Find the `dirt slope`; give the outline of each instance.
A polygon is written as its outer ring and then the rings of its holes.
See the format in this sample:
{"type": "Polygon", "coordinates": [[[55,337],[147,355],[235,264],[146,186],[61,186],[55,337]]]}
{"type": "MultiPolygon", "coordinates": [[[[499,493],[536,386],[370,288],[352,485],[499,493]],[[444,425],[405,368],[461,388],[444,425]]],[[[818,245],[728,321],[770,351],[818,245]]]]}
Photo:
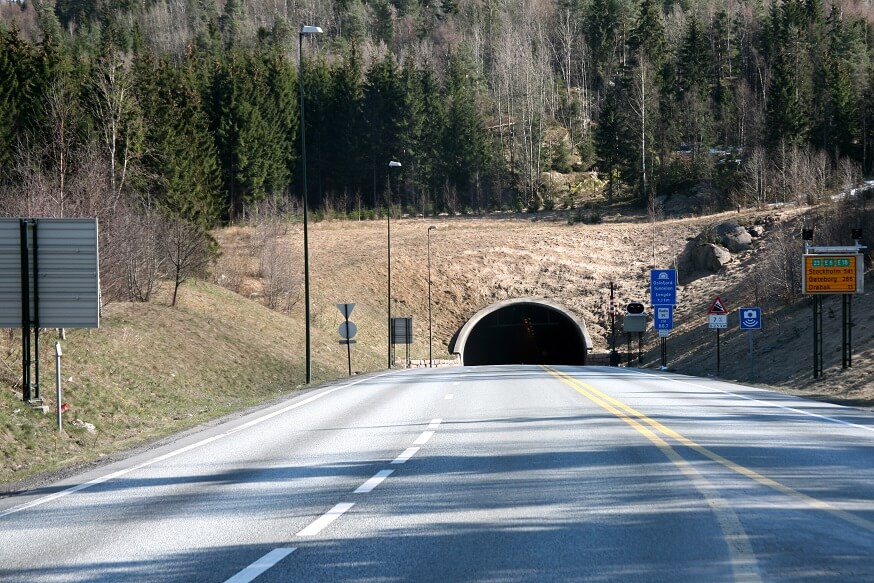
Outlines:
{"type": "MultiPolygon", "coordinates": [[[[410,358],[428,358],[428,225],[438,227],[431,234],[431,267],[434,358],[451,358],[446,349],[454,332],[478,310],[500,300],[528,296],[547,298],[563,305],[583,318],[601,355],[609,349],[610,328],[605,306],[611,280],[621,304],[635,300],[648,301],[649,269],[670,267],[689,239],[707,226],[728,218],[754,221],[757,214],[727,214],[652,223],[643,218],[606,216],[602,224],[569,224],[564,216],[491,215],[483,218],[457,217],[399,219],[391,222],[393,316],[413,316],[415,336],[410,358]]],[[[315,327],[314,350],[329,368],[345,364],[345,348],[338,345],[336,329],[342,319],[334,303],[356,302],[352,319],[358,325],[360,346],[353,347],[353,369],[385,368],[386,358],[357,356],[365,346],[378,355],[386,355],[387,251],[386,221],[329,221],[310,224],[312,300],[315,327]]],[[[860,405],[874,405],[874,389],[868,379],[874,365],[874,313],[871,292],[854,297],[853,367],[846,371],[840,369],[840,303],[837,297],[826,300],[824,377],[814,382],[812,375],[812,314],[806,302],[783,309],[774,301],[764,302],[765,330],[755,333],[756,383],[792,391],[825,396],[860,405]]],[[[716,375],[716,334],[707,327],[706,311],[717,294],[731,310],[757,304],[755,279],[762,276],[754,268],[763,257],[771,234],[768,230],[751,251],[738,254],[722,272],[680,284],[675,330],[667,342],[670,369],[691,374],[716,375]]],[[[735,323],[720,335],[720,377],[752,382],[746,332],[737,331],[735,323]]],[[[253,230],[237,228],[219,234],[226,256],[217,269],[218,276],[233,257],[249,248],[253,230]]],[[[302,257],[301,226],[292,225],[280,237],[281,245],[293,262],[302,257]]],[[[650,331],[646,336],[643,366],[656,367],[661,363],[658,338],[650,331]]],[[[301,316],[302,302],[291,311],[292,320],[301,316]]],[[[786,213],[776,219],[789,220],[794,213],[786,213]]]]}

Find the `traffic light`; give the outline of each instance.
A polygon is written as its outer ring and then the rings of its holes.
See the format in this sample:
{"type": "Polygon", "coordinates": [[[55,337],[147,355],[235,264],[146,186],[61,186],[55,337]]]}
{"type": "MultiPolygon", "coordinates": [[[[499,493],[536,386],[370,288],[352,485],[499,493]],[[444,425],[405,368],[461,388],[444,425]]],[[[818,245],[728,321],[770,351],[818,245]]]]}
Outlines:
{"type": "Polygon", "coordinates": [[[643,313],[645,308],[643,304],[639,302],[632,302],[626,305],[626,309],[627,313],[632,314],[639,314],[643,313]]]}

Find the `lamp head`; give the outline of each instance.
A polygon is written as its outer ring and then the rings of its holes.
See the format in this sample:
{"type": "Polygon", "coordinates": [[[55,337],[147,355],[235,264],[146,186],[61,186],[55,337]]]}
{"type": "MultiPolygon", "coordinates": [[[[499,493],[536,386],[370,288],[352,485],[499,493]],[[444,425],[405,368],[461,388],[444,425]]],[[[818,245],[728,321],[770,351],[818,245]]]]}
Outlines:
{"type": "Polygon", "coordinates": [[[319,34],[323,33],[322,27],[315,26],[303,25],[300,30],[300,35],[311,34],[319,34]]]}
{"type": "Polygon", "coordinates": [[[388,165],[390,168],[395,167],[400,167],[403,165],[399,162],[393,160],[389,162],[388,165]]]}
{"type": "Polygon", "coordinates": [[[428,231],[436,230],[438,228],[434,225],[430,225],[428,228],[428,231]]]}

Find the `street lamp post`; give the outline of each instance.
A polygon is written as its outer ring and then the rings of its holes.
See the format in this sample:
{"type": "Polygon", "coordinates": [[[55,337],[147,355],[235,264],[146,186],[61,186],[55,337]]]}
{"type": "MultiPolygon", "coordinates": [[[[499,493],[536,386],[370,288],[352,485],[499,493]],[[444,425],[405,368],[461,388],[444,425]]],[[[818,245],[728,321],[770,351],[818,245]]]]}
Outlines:
{"type": "Polygon", "coordinates": [[[388,188],[387,215],[387,261],[388,283],[387,287],[388,339],[388,368],[392,369],[392,328],[391,305],[391,235],[390,229],[391,207],[392,194],[390,180],[391,168],[398,168],[402,166],[400,162],[392,160],[388,163],[389,171],[387,180],[388,188]]]}
{"type": "Polygon", "coordinates": [[[431,290],[431,264],[430,241],[430,232],[438,228],[434,225],[429,225],[427,232],[427,253],[428,275],[428,316],[429,338],[429,368],[433,368],[432,341],[432,313],[431,290]]]}
{"type": "Polygon", "coordinates": [[[299,79],[300,113],[301,150],[302,158],[302,189],[304,220],[304,264],[305,308],[306,384],[312,384],[311,338],[310,287],[309,270],[308,223],[308,212],[306,144],[305,136],[306,130],[305,119],[304,96],[303,47],[303,39],[304,35],[319,34],[323,32],[320,27],[304,25],[299,32],[299,79]]]}

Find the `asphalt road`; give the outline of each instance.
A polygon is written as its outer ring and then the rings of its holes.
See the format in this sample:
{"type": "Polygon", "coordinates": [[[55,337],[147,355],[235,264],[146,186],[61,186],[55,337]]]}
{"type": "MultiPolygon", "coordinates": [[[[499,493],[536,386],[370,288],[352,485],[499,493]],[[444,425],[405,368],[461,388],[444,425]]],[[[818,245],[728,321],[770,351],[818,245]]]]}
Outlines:
{"type": "Polygon", "coordinates": [[[148,581],[152,582],[339,581],[874,581],[874,416],[869,412],[814,402],[718,381],[630,369],[515,366],[398,371],[309,391],[270,408],[189,435],[165,446],[69,480],[0,501],[0,582],[148,581]]]}

